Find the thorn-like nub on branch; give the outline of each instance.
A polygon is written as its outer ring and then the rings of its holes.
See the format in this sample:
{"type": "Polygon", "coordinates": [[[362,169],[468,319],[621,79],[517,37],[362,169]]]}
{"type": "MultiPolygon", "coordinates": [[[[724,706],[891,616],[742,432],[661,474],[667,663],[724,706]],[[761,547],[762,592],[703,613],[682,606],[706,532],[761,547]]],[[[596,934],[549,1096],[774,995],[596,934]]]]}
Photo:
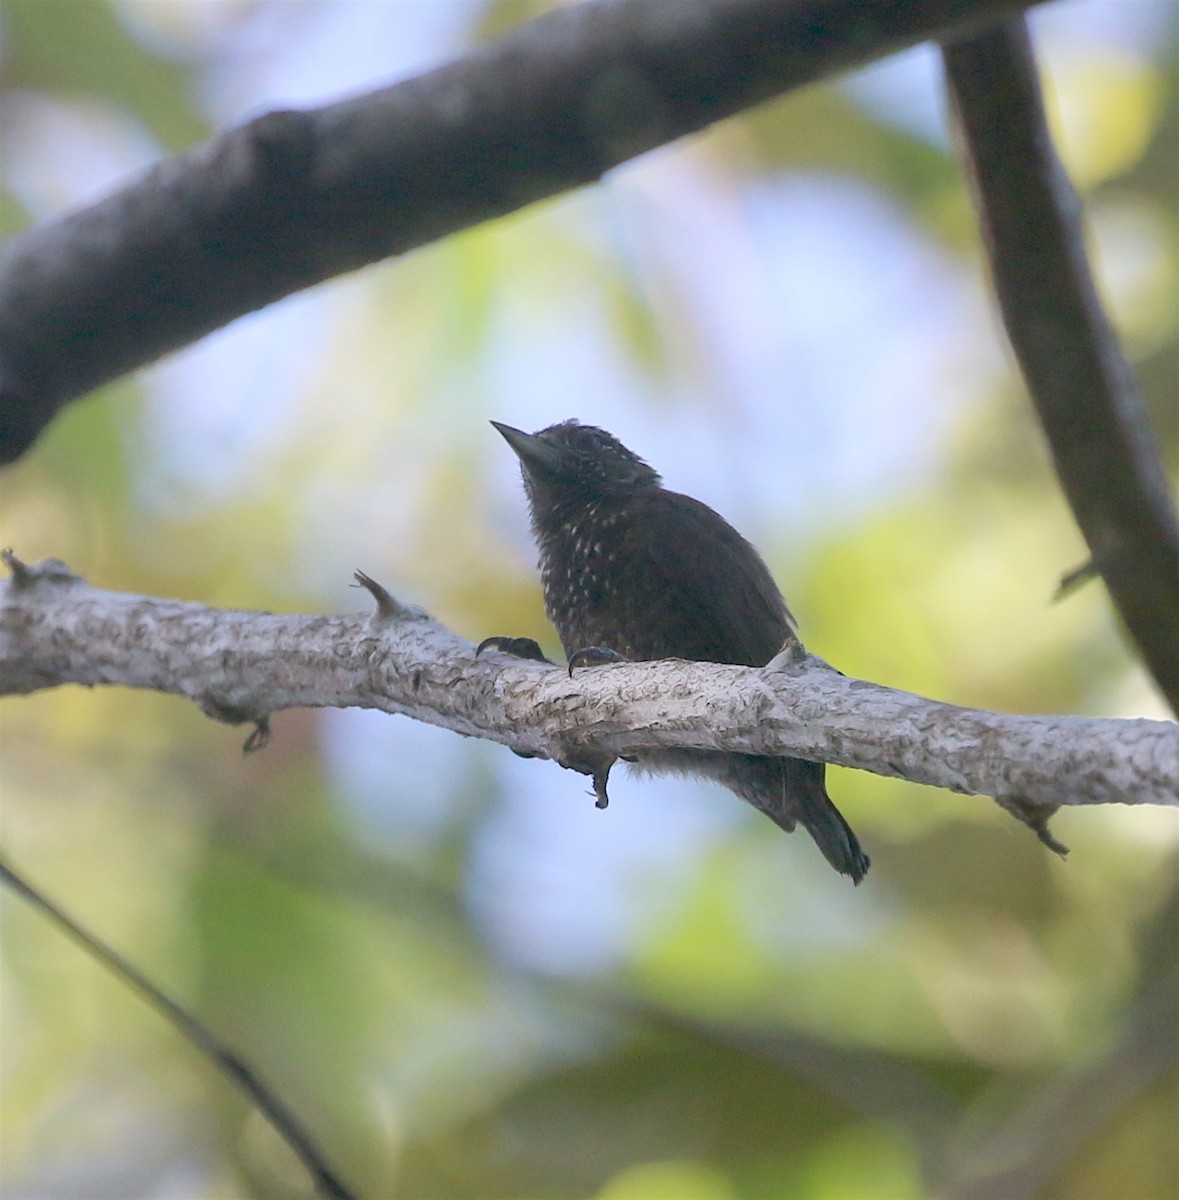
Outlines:
{"type": "Polygon", "coordinates": [[[800,640],[794,636],[790,636],[777,653],[761,670],[772,673],[796,674],[807,665],[809,656],[800,640]]]}
{"type": "Polygon", "coordinates": [[[1068,597],[1089,581],[1100,577],[1101,572],[1098,563],[1091,558],[1063,575],[1052,598],[1053,603],[1058,602],[1068,597]]]}
{"type": "Polygon", "coordinates": [[[13,587],[20,589],[29,588],[40,582],[63,583],[80,582],[81,578],[69,569],[67,565],[59,559],[51,558],[32,565],[26,563],[18,557],[12,549],[6,548],[0,552],[0,557],[11,573],[13,587]]]}
{"type": "Polygon", "coordinates": [[[362,571],[356,570],[353,574],[357,584],[367,590],[373,597],[377,606],[377,611],[375,615],[378,620],[390,620],[404,617],[410,614],[410,610],[393,596],[386,588],[362,571]]]}
{"type": "Polygon", "coordinates": [[[1055,837],[1048,828],[1048,820],[1059,810],[1059,805],[1047,805],[1031,801],[1019,796],[996,796],[996,801],[1001,807],[1034,832],[1042,844],[1062,858],[1067,857],[1070,849],[1055,837]]]}
{"type": "Polygon", "coordinates": [[[8,568],[12,576],[14,586],[19,588],[28,586],[32,582],[33,577],[28,567],[15,553],[11,548],[4,548],[0,553],[0,557],[8,568]]]}
{"type": "Polygon", "coordinates": [[[255,727],[243,744],[243,753],[250,754],[263,749],[270,743],[272,732],[268,716],[264,716],[256,720],[255,727]]]}

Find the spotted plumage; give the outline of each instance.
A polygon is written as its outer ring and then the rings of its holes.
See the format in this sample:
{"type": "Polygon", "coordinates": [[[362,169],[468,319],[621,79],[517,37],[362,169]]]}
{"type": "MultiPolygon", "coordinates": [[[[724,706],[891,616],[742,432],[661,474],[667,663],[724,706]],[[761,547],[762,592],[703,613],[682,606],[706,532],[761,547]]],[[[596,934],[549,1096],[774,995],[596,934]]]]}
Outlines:
{"type": "MultiPolygon", "coordinates": [[[[605,430],[568,420],[532,434],[493,422],[520,460],[537,545],[546,609],[568,656],[590,647],[604,648],[635,660],[678,658],[753,666],[766,664],[794,634],[795,624],[768,570],[755,548],[714,511],[693,498],[665,489],[657,472],[605,430]]],[[[640,769],[715,778],[788,831],[802,823],[833,867],[858,883],[870,865],[855,836],[826,794],[823,764],[796,759],[686,750],[645,752],[637,762],[640,769]]]]}

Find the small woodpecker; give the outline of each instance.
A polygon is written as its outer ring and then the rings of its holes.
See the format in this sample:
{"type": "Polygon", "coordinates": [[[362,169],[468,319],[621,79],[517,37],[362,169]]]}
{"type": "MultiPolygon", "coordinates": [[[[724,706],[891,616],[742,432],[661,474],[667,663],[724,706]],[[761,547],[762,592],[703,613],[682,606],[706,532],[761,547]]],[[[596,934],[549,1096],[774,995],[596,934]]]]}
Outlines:
{"type": "MultiPolygon", "coordinates": [[[[794,621],[758,551],[713,510],[693,498],[665,489],[657,472],[606,431],[570,419],[532,434],[492,421],[519,458],[538,549],[545,606],[571,663],[674,658],[758,667],[767,664],[795,634],[794,621]]],[[[635,764],[642,771],[704,777],[718,781],[789,832],[801,823],[834,869],[860,883],[870,864],[854,833],[825,792],[825,764],[799,759],[691,749],[644,751],[635,764]]],[[[520,639],[490,638],[485,643],[511,649],[520,639]]]]}

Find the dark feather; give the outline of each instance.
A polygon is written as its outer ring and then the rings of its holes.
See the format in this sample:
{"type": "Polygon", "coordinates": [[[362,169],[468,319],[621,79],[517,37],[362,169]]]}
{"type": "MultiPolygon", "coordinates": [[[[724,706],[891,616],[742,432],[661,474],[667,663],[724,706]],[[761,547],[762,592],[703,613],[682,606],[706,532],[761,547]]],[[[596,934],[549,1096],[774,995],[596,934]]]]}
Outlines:
{"type": "MultiPolygon", "coordinates": [[[[520,458],[540,555],[546,607],[569,657],[597,659],[602,648],[637,660],[676,658],[758,667],[766,664],[794,634],[795,624],[770,573],[756,549],[714,511],[690,497],[664,489],[656,471],[605,431],[566,421],[533,434],[496,424],[520,458]]],[[[652,751],[638,756],[639,770],[679,773],[716,779],[788,831],[801,822],[834,868],[859,883],[870,864],[856,838],[825,792],[825,764],[798,759],[695,750],[652,751]]]]}
{"type": "Polygon", "coordinates": [[[675,655],[684,658],[752,666],[764,666],[781,648],[794,629],[794,621],[758,551],[710,508],[688,496],[661,489],[646,496],[635,515],[642,528],[643,543],[657,573],[666,608],[683,609],[691,632],[675,655]]]}

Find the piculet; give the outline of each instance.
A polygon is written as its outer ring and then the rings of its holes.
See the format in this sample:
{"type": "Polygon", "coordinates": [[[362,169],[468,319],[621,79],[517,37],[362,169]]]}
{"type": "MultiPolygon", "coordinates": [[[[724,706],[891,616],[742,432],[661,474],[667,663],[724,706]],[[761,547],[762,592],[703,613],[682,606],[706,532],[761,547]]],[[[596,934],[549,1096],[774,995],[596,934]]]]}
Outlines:
{"type": "MultiPolygon", "coordinates": [[[[664,488],[657,472],[605,430],[568,420],[532,434],[492,421],[519,458],[538,549],[545,606],[572,663],[587,650],[640,661],[674,658],[758,667],[767,664],[796,633],[793,619],[759,552],[719,515],[700,501],[664,488]]],[[[860,883],[870,864],[854,833],[826,793],[824,764],[800,759],[689,749],[645,751],[636,759],[639,770],[703,777],[718,781],[789,832],[801,823],[834,869],[860,883]]],[[[484,645],[513,642],[492,637],[484,645]]]]}

